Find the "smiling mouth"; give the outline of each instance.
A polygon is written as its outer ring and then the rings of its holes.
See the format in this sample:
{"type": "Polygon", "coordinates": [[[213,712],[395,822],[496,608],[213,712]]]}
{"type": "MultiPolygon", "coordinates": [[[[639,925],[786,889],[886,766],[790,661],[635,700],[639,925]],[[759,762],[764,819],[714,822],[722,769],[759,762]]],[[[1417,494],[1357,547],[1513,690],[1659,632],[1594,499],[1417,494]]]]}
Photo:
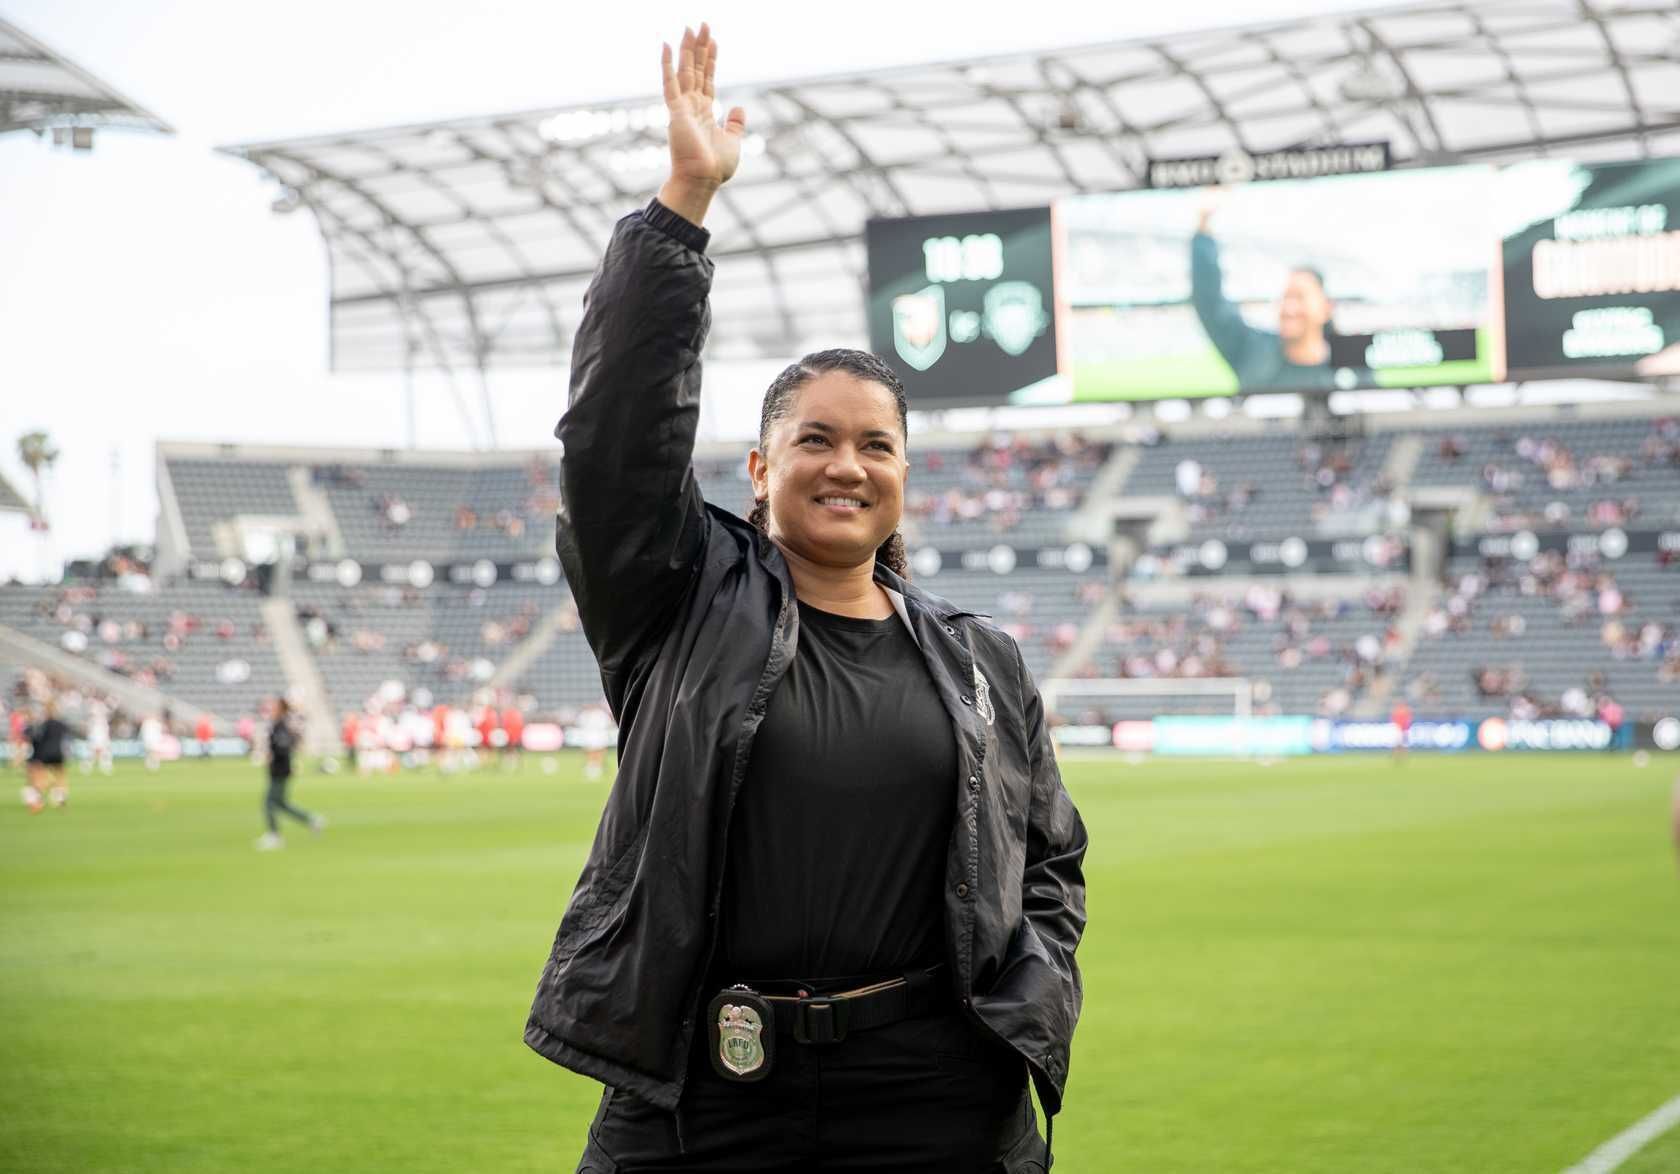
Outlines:
{"type": "Polygon", "coordinates": [[[820,505],[837,508],[862,510],[868,506],[859,498],[842,495],[829,495],[813,499],[820,505]]]}

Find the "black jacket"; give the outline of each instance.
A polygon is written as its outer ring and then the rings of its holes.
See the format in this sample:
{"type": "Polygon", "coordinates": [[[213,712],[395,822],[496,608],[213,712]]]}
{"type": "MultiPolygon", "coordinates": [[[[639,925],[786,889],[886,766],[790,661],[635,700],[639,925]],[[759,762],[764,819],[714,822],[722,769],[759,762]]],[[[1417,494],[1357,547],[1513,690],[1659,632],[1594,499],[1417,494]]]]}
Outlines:
{"type": "MultiPolygon", "coordinates": [[[[777,548],[745,521],[703,501],[691,467],[713,264],[702,252],[710,235],[655,202],[620,221],[587,294],[574,345],[570,406],[556,430],[564,445],[557,548],[621,732],[619,773],[541,978],[523,1038],[552,1061],[673,1110],[679,1101],[714,944],[730,815],[768,699],[795,654],[799,617],[788,567],[777,548]]],[[[907,617],[957,734],[959,770],[952,782],[953,828],[946,871],[945,938],[956,995],[971,1018],[1025,1056],[1047,1113],[1060,1108],[1082,988],[1073,955],[1083,930],[1085,829],[1061,782],[1045,730],[1040,699],[1014,642],[996,628],[878,567],[875,575],[907,617]]]]}

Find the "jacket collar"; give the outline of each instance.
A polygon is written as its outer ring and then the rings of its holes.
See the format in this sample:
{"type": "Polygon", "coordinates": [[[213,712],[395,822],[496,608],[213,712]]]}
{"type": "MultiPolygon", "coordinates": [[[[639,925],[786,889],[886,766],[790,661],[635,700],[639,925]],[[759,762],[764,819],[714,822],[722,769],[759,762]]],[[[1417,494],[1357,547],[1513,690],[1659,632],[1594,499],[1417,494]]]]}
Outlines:
{"type": "Polygon", "coordinates": [[[892,593],[903,598],[908,608],[924,610],[942,620],[960,616],[972,616],[984,614],[959,607],[942,597],[917,587],[878,561],[874,569],[873,579],[892,593]]]}

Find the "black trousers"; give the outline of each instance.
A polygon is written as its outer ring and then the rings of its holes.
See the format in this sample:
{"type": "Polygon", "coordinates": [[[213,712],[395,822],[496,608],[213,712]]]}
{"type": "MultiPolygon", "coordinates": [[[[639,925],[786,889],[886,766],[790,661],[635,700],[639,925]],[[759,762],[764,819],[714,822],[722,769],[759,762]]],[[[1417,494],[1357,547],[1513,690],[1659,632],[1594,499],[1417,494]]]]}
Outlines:
{"type": "Polygon", "coordinates": [[[264,803],[264,813],[268,831],[272,834],[278,834],[277,812],[282,812],[301,823],[307,824],[312,820],[309,813],[292,805],[287,798],[287,790],[290,780],[290,775],[278,777],[270,776],[264,803]]]}
{"type": "Polygon", "coordinates": [[[729,1082],[716,1075],[704,1050],[708,1042],[702,1026],[679,1111],[669,1113],[629,1093],[605,1089],[577,1174],[653,1174],[659,1172],[871,1171],[877,1174],[1043,1174],[1045,1148],[1028,1093],[1025,1063],[1018,1054],[986,1039],[956,1012],[913,1019],[857,1033],[835,1044],[801,1045],[780,1036],[771,1075],[754,1085],[729,1082]]]}

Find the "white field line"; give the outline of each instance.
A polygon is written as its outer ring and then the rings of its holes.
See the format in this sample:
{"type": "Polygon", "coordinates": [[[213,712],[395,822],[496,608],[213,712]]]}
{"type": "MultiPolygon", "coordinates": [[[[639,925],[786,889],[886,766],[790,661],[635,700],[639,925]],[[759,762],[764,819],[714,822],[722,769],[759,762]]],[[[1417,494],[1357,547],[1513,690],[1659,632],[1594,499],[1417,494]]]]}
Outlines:
{"type": "Polygon", "coordinates": [[[1680,1123],[1680,1094],[1659,1108],[1600,1146],[1580,1162],[1566,1170],[1563,1174],[1607,1174],[1615,1170],[1643,1147],[1680,1123]]]}

